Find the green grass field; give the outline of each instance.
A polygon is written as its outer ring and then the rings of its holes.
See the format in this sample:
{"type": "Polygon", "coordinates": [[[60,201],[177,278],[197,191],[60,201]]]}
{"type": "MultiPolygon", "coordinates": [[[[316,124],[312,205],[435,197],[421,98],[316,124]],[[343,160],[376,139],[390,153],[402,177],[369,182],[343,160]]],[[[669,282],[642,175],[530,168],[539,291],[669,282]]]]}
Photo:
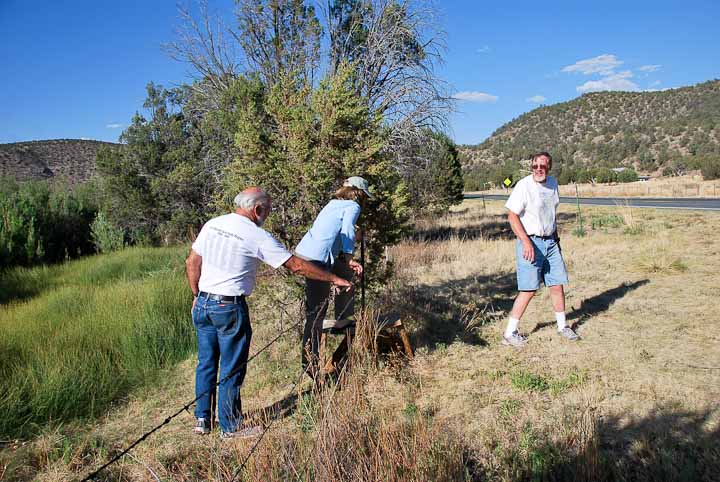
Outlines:
{"type": "MultiPolygon", "coordinates": [[[[416,224],[417,239],[406,239],[386,253],[396,267],[393,279],[370,298],[371,314],[398,313],[408,329],[416,354],[412,361],[368,352],[369,342],[361,329],[354,342],[354,360],[340,387],[330,382],[318,390],[300,371],[300,328],[288,331],[250,364],[242,391],[243,406],[251,423],[273,424],[245,466],[241,480],[515,481],[519,480],[663,482],[716,481],[720,468],[720,390],[717,274],[720,264],[714,236],[720,227],[718,213],[592,207],[583,209],[585,236],[572,234],[579,224],[574,206],[560,206],[560,231],[571,281],[567,288],[568,318],[584,339],[567,343],[555,334],[551,305],[544,289],[532,303],[519,329],[530,336],[528,346],[518,351],[499,344],[515,293],[515,242],[501,203],[468,202],[441,217],[416,224]]],[[[192,399],[195,361],[182,249],[132,249],[112,255],[87,259],[51,268],[15,271],[2,281],[16,300],[0,306],[3,390],[6,433],[25,434],[22,441],[0,445],[0,481],[72,482],[86,476],[192,399]]],[[[231,480],[256,440],[221,440],[216,432],[203,438],[193,434],[194,414],[183,412],[100,475],[100,480],[130,482],[162,479],[183,482],[231,480]]],[[[304,317],[298,286],[267,269],[249,301],[253,329],[252,354],[304,317]]]]}
{"type": "Polygon", "coordinates": [[[184,277],[184,249],[144,249],[136,248],[109,255],[96,256],[55,266],[13,270],[3,274],[0,289],[0,384],[3,388],[0,404],[0,437],[28,437],[50,424],[99,415],[131,389],[148,383],[156,377],[159,370],[187,357],[194,348],[194,333],[189,314],[189,295],[184,277]]]}

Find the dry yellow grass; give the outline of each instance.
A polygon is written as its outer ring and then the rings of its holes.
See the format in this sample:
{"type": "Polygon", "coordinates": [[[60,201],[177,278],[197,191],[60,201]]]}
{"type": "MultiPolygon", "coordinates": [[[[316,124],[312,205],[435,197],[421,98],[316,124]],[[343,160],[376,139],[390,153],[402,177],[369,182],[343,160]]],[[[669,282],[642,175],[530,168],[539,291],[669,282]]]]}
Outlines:
{"type": "MultiPolygon", "coordinates": [[[[720,180],[704,181],[700,175],[684,175],[686,176],[655,178],[648,180],[629,183],[595,184],[577,184],[580,197],[692,197],[715,198],[720,197],[720,180]]],[[[575,184],[559,186],[560,196],[576,196],[575,184]]],[[[503,189],[496,189],[485,193],[500,194],[507,194],[503,189]]]]}
{"type": "MultiPolygon", "coordinates": [[[[720,290],[716,279],[720,267],[720,249],[714,238],[720,229],[720,214],[637,210],[624,207],[583,209],[588,236],[574,237],[575,207],[560,206],[562,244],[571,280],[567,290],[569,322],[577,323],[582,342],[569,343],[555,335],[552,310],[546,290],[535,297],[519,328],[529,335],[529,344],[519,351],[498,344],[515,292],[514,242],[501,204],[468,201],[440,219],[418,222],[414,236],[388,251],[398,273],[378,299],[376,308],[400,311],[409,326],[418,354],[410,364],[359,362],[343,389],[303,395],[297,405],[289,395],[299,364],[298,341],[288,336],[250,367],[243,393],[246,407],[251,411],[285,400],[277,420],[244,474],[245,480],[716,480],[720,465],[720,348],[720,290]]],[[[157,388],[137,393],[93,427],[66,426],[22,446],[5,448],[0,457],[0,480],[73,480],[106,459],[108,455],[165,417],[169,409],[192,397],[193,359],[176,367],[157,388]]],[[[107,472],[105,480],[141,481],[164,480],[227,480],[250,449],[250,441],[223,443],[214,436],[195,438],[189,432],[193,416],[184,414],[107,472]]],[[[261,347],[283,324],[269,300],[269,290],[253,296],[254,347],[261,347]]]]}
{"type": "MultiPolygon", "coordinates": [[[[513,240],[488,240],[484,232],[495,233],[495,225],[505,219],[500,203],[489,204],[487,218],[472,218],[483,209],[481,203],[469,201],[434,225],[454,228],[450,240],[427,245],[420,254],[416,242],[398,246],[391,251],[407,287],[409,311],[425,333],[423,310],[448,310],[435,324],[446,323],[445,332],[435,329],[434,342],[425,342],[412,368],[424,387],[416,402],[421,407],[439,407],[437,415],[461,427],[475,443],[474,450],[492,460],[499,445],[506,451],[517,445],[525,430],[554,437],[579,436],[573,425],[582,425],[591,413],[598,434],[616,444],[650,443],[656,437],[669,443],[701,445],[715,437],[714,456],[718,456],[720,380],[720,324],[717,274],[720,264],[715,234],[720,228],[720,215],[713,213],[638,211],[626,207],[583,209],[588,228],[592,220],[612,217],[626,220],[627,225],[589,231],[589,235],[578,239],[570,234],[575,225],[573,206],[560,207],[562,244],[571,279],[568,291],[568,316],[584,339],[579,343],[567,343],[554,334],[552,309],[546,291],[534,299],[520,326],[531,337],[527,348],[513,351],[498,344],[515,291],[513,240]],[[470,305],[482,310],[488,322],[468,344],[462,314],[470,305]],[[564,388],[552,394],[553,381],[564,388]],[[418,258],[430,261],[424,265],[414,264],[418,258]],[[448,259],[448,245],[456,256],[448,259]],[[662,436],[677,432],[677,438],[662,436]],[[430,252],[437,251],[436,262],[430,252]]],[[[634,451],[629,450],[616,454],[620,463],[630,463],[622,457],[634,451]]]]}

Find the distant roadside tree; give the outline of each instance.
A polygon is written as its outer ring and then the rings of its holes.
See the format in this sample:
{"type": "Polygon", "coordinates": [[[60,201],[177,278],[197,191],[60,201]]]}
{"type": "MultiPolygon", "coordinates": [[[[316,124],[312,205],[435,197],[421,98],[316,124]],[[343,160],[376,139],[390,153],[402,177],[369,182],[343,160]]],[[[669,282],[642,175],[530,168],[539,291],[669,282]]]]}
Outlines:
{"type": "Polygon", "coordinates": [[[635,170],[631,169],[626,169],[617,173],[617,181],[623,183],[634,182],[638,180],[638,174],[635,170]]]}
{"type": "Polygon", "coordinates": [[[565,185],[574,182],[576,179],[576,171],[572,168],[567,166],[563,166],[557,178],[559,185],[565,185]]]}
{"type": "Polygon", "coordinates": [[[709,180],[720,179],[720,157],[711,156],[707,156],[702,160],[701,167],[701,171],[704,179],[709,180]]]}
{"type": "Polygon", "coordinates": [[[600,183],[608,183],[616,181],[616,173],[610,169],[606,168],[599,168],[594,170],[593,171],[593,178],[595,182],[600,183]]]}
{"type": "Polygon", "coordinates": [[[464,186],[463,174],[456,145],[446,134],[426,129],[423,137],[416,143],[403,146],[402,151],[395,153],[394,158],[404,158],[407,165],[415,165],[414,174],[407,179],[411,205],[419,213],[436,213],[446,210],[449,206],[462,203],[464,186]]]}

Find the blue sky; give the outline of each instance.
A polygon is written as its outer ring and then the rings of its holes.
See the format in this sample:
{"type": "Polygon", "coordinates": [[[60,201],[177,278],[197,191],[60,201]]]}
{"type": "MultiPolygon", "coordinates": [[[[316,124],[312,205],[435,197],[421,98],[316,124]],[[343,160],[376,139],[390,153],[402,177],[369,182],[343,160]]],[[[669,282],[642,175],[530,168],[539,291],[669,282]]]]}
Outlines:
{"type": "MultiPolygon", "coordinates": [[[[451,134],[458,143],[479,143],[501,125],[539,105],[569,100],[591,90],[642,90],[674,88],[720,77],[720,2],[707,0],[669,1],[537,1],[490,2],[463,0],[435,2],[441,13],[441,28],[446,32],[447,56],[439,71],[457,97],[457,113],[451,117],[451,134]]],[[[175,1],[44,1],[0,0],[0,66],[0,143],[53,138],[86,138],[115,141],[136,110],[141,110],[146,82],[153,81],[169,87],[188,79],[185,66],[172,61],[161,49],[161,44],[172,40],[178,20],[175,1]]],[[[211,1],[214,8],[230,12],[234,3],[230,0],[211,1]]]]}

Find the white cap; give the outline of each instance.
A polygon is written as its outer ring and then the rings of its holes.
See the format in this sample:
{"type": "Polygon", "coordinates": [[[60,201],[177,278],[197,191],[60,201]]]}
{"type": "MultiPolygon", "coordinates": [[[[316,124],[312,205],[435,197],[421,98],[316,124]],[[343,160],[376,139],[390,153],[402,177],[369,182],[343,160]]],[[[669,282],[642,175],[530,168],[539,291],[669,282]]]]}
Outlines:
{"type": "Polygon", "coordinates": [[[344,187],[354,187],[363,191],[369,198],[373,198],[373,197],[369,190],[369,186],[368,182],[364,178],[357,176],[352,176],[345,180],[343,184],[344,187]]]}

